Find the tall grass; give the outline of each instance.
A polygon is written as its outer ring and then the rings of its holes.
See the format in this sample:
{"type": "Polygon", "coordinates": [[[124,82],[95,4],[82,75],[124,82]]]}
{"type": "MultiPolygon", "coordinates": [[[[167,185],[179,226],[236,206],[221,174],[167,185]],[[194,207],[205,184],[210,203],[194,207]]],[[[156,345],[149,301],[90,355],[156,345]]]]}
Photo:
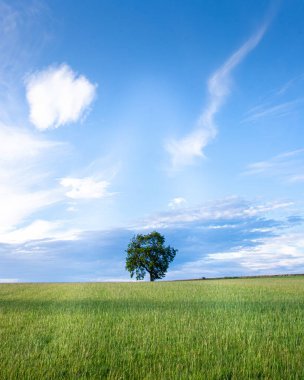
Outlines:
{"type": "Polygon", "coordinates": [[[300,277],[279,278],[220,280],[184,282],[137,283],[19,284],[0,284],[0,379],[141,379],[304,379],[304,278],[300,277]]]}

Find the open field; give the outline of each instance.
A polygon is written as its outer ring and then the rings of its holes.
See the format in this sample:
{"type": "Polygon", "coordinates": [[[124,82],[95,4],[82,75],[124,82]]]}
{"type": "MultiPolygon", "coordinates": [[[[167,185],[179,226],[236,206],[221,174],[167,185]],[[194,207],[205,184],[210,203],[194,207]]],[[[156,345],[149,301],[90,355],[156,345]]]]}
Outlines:
{"type": "Polygon", "coordinates": [[[65,284],[0,284],[0,380],[14,379],[207,379],[304,379],[304,277],[287,277],[283,278],[269,278],[157,283],[89,283],[65,284]]]}

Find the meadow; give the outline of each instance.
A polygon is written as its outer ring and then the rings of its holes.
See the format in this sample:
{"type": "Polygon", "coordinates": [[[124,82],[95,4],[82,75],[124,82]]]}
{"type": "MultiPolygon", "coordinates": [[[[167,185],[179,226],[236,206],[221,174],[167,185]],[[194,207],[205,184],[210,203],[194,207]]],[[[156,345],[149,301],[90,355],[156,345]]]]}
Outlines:
{"type": "Polygon", "coordinates": [[[62,284],[0,284],[0,380],[13,379],[133,379],[304,379],[304,277],[277,278],[268,278],[146,283],[84,283],[62,284]]]}

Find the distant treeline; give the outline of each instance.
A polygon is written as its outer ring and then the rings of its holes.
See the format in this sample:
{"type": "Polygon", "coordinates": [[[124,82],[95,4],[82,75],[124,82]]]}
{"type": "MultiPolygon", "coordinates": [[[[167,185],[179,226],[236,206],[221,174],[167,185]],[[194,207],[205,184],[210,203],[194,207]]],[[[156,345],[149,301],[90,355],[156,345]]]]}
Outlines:
{"type": "Polygon", "coordinates": [[[213,280],[232,279],[246,279],[263,278],[282,277],[289,277],[300,276],[304,276],[304,274],[271,274],[267,275],[262,275],[242,276],[234,276],[214,277],[203,277],[191,279],[171,280],[172,281],[190,281],[209,280],[213,280]]]}

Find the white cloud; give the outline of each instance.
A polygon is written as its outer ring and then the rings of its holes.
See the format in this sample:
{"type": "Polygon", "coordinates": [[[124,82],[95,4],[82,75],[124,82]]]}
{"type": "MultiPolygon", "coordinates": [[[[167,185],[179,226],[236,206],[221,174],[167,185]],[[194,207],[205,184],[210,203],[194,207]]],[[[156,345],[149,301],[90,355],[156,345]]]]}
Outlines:
{"type": "MultiPolygon", "coordinates": [[[[299,230],[299,226],[295,228],[290,228],[283,232],[274,227],[271,230],[274,235],[260,238],[253,239],[248,236],[248,240],[244,240],[245,245],[236,246],[230,250],[211,253],[205,255],[204,249],[201,253],[201,257],[196,260],[186,262],[168,273],[168,278],[199,278],[203,276],[214,277],[232,275],[284,274],[285,273],[303,273],[304,265],[304,240],[303,235],[299,230]],[[275,235],[277,233],[281,235],[275,235]]],[[[212,243],[210,248],[212,252],[212,243]]]]}
{"type": "Polygon", "coordinates": [[[304,239],[302,233],[289,232],[278,236],[256,240],[257,246],[242,248],[236,250],[212,254],[208,255],[208,260],[227,262],[236,262],[243,267],[250,270],[255,271],[267,270],[267,271],[283,269],[281,270],[295,270],[299,265],[304,266],[304,239]]]}
{"type": "Polygon", "coordinates": [[[173,168],[191,164],[195,157],[204,157],[203,150],[215,137],[217,133],[217,128],[214,119],[216,114],[224,102],[226,98],[230,93],[230,84],[231,80],[230,75],[233,69],[245,58],[248,53],[256,47],[262,38],[266,30],[266,23],[248,40],[234,53],[230,57],[208,80],[209,102],[199,118],[196,128],[189,134],[182,139],[172,140],[167,143],[166,148],[171,157],[173,168]]]}
{"type": "Polygon", "coordinates": [[[0,153],[0,233],[10,232],[21,222],[32,214],[46,207],[54,204],[62,199],[62,195],[53,186],[46,186],[44,181],[47,177],[46,170],[47,166],[43,164],[43,158],[55,152],[62,144],[42,139],[21,129],[10,127],[0,124],[0,136],[1,140],[0,153]]]}
{"type": "Polygon", "coordinates": [[[91,199],[102,198],[110,195],[107,190],[110,184],[108,181],[103,180],[99,181],[91,177],[79,178],[65,177],[60,180],[60,184],[67,189],[66,196],[73,199],[91,199]]]}
{"type": "Polygon", "coordinates": [[[11,232],[0,235],[0,241],[7,243],[19,243],[31,240],[35,240],[42,239],[49,235],[51,233],[58,228],[58,223],[53,223],[48,221],[42,220],[38,220],[33,222],[25,227],[13,230],[11,232]]]}
{"type": "Polygon", "coordinates": [[[294,203],[289,201],[285,202],[279,201],[272,201],[274,202],[269,202],[262,204],[255,205],[249,206],[243,210],[244,214],[244,215],[253,216],[262,215],[265,213],[274,211],[280,209],[287,209],[294,205],[294,203]]]}
{"type": "Polygon", "coordinates": [[[36,220],[22,228],[17,228],[13,230],[0,234],[0,241],[3,243],[18,244],[34,240],[46,239],[50,240],[54,239],[67,240],[76,240],[80,231],[76,229],[64,229],[64,223],[58,221],[36,220]]]}
{"type": "Polygon", "coordinates": [[[29,76],[26,82],[26,95],[30,109],[30,121],[40,130],[44,130],[50,128],[55,128],[70,123],[78,121],[82,116],[84,112],[94,99],[96,90],[96,86],[89,82],[87,78],[78,75],[68,66],[64,64],[58,67],[51,67],[43,71],[37,72],[29,76]]]}
{"type": "MultiPolygon", "coordinates": [[[[219,221],[228,219],[241,218],[247,219],[249,217],[263,216],[267,213],[275,212],[281,210],[290,209],[294,204],[291,202],[278,201],[259,203],[248,202],[236,197],[233,197],[206,203],[197,207],[181,207],[170,212],[160,214],[140,223],[140,229],[170,228],[176,226],[184,225],[186,223],[198,221],[219,221]]],[[[136,225],[132,228],[138,229],[136,225]]]]}
{"type": "Polygon", "coordinates": [[[166,148],[168,152],[171,156],[172,167],[175,169],[179,167],[187,165],[192,163],[195,158],[200,157],[204,157],[203,149],[208,143],[211,138],[211,133],[215,138],[216,130],[196,130],[183,138],[178,140],[172,140],[167,143],[166,148]]]}
{"type": "Polygon", "coordinates": [[[207,226],[207,229],[212,230],[219,230],[230,229],[237,228],[238,225],[234,224],[227,224],[221,225],[222,224],[218,225],[211,225],[207,226]]]}
{"type": "Polygon", "coordinates": [[[28,188],[16,189],[9,187],[4,187],[2,186],[0,190],[0,206],[1,210],[0,221],[0,232],[9,231],[15,226],[22,222],[25,219],[36,212],[48,206],[55,204],[61,199],[58,193],[52,190],[38,191],[32,191],[28,188]]]}
{"type": "Polygon", "coordinates": [[[60,145],[59,143],[50,141],[43,139],[37,137],[19,128],[9,127],[0,123],[0,139],[1,143],[0,154],[0,159],[2,164],[4,163],[15,162],[18,160],[30,159],[35,157],[49,149],[54,148],[60,145]]]}
{"type": "MultiPolygon", "coordinates": [[[[75,238],[78,232],[71,223],[70,214],[65,222],[43,220],[47,208],[56,207],[62,218],[62,213],[66,207],[66,197],[72,198],[68,205],[70,210],[77,212],[76,201],[82,199],[95,199],[114,195],[108,192],[110,182],[100,179],[101,175],[84,175],[77,177],[63,177],[59,185],[58,178],[65,170],[64,163],[62,159],[62,151],[66,153],[68,145],[60,142],[52,141],[42,137],[38,132],[33,133],[20,128],[10,127],[0,123],[0,137],[1,141],[0,152],[0,243],[20,243],[24,241],[43,239],[58,239],[65,240],[75,238]]],[[[84,171],[91,172],[91,166],[84,171]]]]}
{"type": "Polygon", "coordinates": [[[181,197],[177,197],[175,198],[174,198],[170,201],[168,205],[169,207],[170,208],[174,210],[175,209],[185,206],[186,202],[187,203],[185,198],[181,197]]]}

